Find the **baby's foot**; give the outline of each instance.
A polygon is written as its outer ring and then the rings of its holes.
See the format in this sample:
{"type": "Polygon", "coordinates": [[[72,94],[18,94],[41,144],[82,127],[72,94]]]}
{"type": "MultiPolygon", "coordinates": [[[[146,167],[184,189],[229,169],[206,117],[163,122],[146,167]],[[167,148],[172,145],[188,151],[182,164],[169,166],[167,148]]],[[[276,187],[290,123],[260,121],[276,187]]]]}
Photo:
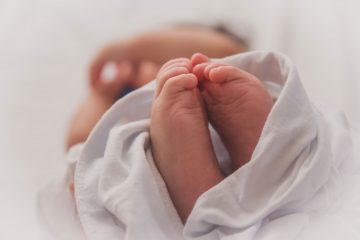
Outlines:
{"type": "Polygon", "coordinates": [[[267,117],[272,107],[273,103],[272,99],[263,85],[256,77],[247,72],[233,66],[222,64],[209,62],[206,56],[200,54],[196,54],[192,57],[191,61],[194,66],[193,72],[197,76],[201,83],[201,93],[205,102],[209,117],[209,120],[221,137],[230,154],[232,161],[234,171],[249,161],[259,139],[267,117]]]}
{"type": "Polygon", "coordinates": [[[151,113],[151,121],[150,132],[153,154],[155,162],[167,186],[169,193],[182,221],[185,222],[192,209],[197,198],[204,192],[222,180],[222,176],[212,146],[208,127],[208,123],[199,91],[197,88],[198,81],[194,74],[190,73],[191,69],[191,65],[189,59],[176,59],[168,62],[162,67],[157,77],[157,87],[151,113]]]}

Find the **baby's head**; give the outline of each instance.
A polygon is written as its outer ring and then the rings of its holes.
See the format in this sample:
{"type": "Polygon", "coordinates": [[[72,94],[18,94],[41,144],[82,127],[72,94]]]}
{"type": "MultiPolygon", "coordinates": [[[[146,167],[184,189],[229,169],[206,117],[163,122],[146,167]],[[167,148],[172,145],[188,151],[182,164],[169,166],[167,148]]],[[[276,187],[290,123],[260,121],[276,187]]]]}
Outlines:
{"type": "Polygon", "coordinates": [[[134,87],[139,87],[155,78],[160,66],[170,59],[182,57],[190,58],[195,52],[200,52],[211,58],[221,58],[243,52],[247,51],[248,49],[246,41],[227,30],[227,28],[221,25],[211,27],[202,25],[186,24],[179,24],[163,30],[159,33],[166,38],[167,37],[172,37],[176,36],[176,45],[174,42],[173,52],[169,51],[167,54],[169,57],[161,62],[147,61],[141,62],[138,74],[138,86],[134,87]]]}
{"type": "Polygon", "coordinates": [[[221,58],[239,53],[244,52],[248,50],[248,45],[246,40],[241,38],[235,34],[230,31],[226,26],[222,24],[218,24],[213,26],[209,26],[198,24],[179,24],[172,27],[173,31],[183,32],[183,34],[188,34],[189,38],[188,39],[184,38],[185,42],[187,40],[189,41],[189,45],[193,45],[194,48],[198,48],[199,50],[192,53],[191,55],[196,52],[201,52],[211,58],[221,58]]]}

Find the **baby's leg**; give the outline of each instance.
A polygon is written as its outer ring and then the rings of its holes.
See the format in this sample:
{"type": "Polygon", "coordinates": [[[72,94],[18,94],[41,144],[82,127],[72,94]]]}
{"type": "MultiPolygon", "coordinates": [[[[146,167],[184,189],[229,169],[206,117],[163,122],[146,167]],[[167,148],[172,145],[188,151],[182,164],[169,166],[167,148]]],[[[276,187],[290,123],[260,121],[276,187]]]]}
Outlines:
{"type": "Polygon", "coordinates": [[[217,64],[209,62],[206,56],[199,54],[195,54],[192,58],[192,62],[195,66],[193,71],[198,78],[203,80],[203,89],[202,93],[208,112],[210,121],[221,137],[231,156],[234,171],[249,161],[261,135],[265,122],[273,104],[271,97],[261,82],[254,76],[238,68],[223,64],[217,64]]]}
{"type": "Polygon", "coordinates": [[[150,133],[151,137],[153,155],[157,166],[167,186],[169,193],[181,219],[185,222],[193,207],[198,197],[207,190],[221,181],[222,177],[211,142],[206,115],[204,111],[203,104],[197,85],[198,81],[194,74],[190,73],[191,68],[189,59],[177,59],[169,62],[163,66],[159,73],[157,78],[158,84],[152,108],[150,133]]]}

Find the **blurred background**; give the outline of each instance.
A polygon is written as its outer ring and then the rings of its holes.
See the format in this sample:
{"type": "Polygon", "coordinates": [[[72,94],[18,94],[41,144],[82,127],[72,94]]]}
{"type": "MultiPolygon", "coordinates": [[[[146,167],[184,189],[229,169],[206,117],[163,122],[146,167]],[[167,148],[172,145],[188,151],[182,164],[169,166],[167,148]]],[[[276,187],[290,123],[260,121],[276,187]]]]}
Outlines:
{"type": "Polygon", "coordinates": [[[36,212],[36,196],[40,188],[65,168],[64,157],[64,140],[70,115],[87,90],[88,66],[96,53],[109,42],[129,36],[136,33],[177,22],[188,22],[210,24],[223,23],[235,34],[248,40],[253,50],[276,50],[289,55],[297,65],[305,87],[311,98],[344,111],[353,128],[360,128],[360,16],[360,2],[355,0],[271,0],[198,0],[194,1],[156,0],[51,0],[0,0],[0,192],[0,239],[51,239],[39,221],[36,212]]]}

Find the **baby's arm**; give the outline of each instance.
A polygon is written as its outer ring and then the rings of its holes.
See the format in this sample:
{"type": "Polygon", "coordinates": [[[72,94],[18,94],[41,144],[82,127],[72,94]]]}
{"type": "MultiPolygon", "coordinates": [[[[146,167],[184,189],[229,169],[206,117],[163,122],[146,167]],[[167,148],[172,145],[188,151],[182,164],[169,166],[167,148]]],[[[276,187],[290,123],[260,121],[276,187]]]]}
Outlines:
{"type": "Polygon", "coordinates": [[[68,150],[73,146],[79,143],[85,142],[87,138],[91,131],[103,115],[110,107],[113,104],[114,100],[99,93],[92,90],[84,99],[71,119],[69,129],[66,140],[66,150],[68,150]]]}

